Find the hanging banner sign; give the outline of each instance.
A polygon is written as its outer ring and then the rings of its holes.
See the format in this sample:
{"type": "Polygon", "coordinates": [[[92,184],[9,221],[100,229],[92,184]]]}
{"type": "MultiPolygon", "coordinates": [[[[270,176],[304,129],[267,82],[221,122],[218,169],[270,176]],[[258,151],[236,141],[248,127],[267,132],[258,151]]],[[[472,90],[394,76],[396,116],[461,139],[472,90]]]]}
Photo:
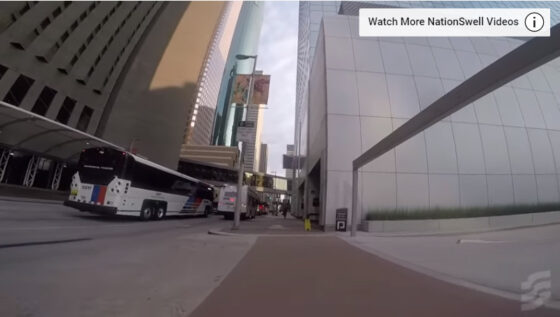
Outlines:
{"type": "Polygon", "coordinates": [[[270,75],[254,75],[254,81],[251,104],[257,104],[255,105],[263,104],[267,104],[268,100],[270,81],[270,75]]]}
{"type": "Polygon", "coordinates": [[[231,96],[231,103],[242,104],[247,104],[247,98],[250,85],[250,81],[251,75],[236,75],[231,96]]]}

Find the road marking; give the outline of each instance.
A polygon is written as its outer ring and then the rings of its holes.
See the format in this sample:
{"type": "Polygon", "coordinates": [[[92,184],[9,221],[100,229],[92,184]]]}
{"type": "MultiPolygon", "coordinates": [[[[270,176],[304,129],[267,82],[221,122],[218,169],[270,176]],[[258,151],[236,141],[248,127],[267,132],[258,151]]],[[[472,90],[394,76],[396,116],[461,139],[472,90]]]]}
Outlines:
{"type": "Polygon", "coordinates": [[[457,239],[457,244],[467,243],[478,244],[488,244],[503,243],[507,243],[511,241],[488,240],[470,239],[459,239],[458,241],[457,239]]]}
{"type": "Polygon", "coordinates": [[[34,227],[30,227],[10,228],[6,228],[0,229],[0,232],[5,231],[14,231],[35,230],[47,230],[68,229],[72,229],[93,228],[98,228],[117,227],[121,227],[134,226],[134,224],[117,224],[113,225],[109,225],[95,226],[88,225],[90,226],[52,226],[34,227]]]}

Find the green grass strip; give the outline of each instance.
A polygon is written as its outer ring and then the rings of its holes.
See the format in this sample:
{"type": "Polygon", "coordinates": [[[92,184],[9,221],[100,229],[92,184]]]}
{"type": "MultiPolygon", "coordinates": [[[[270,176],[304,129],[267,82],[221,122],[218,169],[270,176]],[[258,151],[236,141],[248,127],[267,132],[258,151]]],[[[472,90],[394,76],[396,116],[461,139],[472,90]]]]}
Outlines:
{"type": "Polygon", "coordinates": [[[553,211],[560,211],[560,203],[547,203],[545,204],[521,205],[506,205],[486,207],[447,208],[440,208],[396,209],[381,209],[369,211],[366,216],[366,220],[410,220],[433,219],[443,219],[466,218],[523,214],[553,211]]]}

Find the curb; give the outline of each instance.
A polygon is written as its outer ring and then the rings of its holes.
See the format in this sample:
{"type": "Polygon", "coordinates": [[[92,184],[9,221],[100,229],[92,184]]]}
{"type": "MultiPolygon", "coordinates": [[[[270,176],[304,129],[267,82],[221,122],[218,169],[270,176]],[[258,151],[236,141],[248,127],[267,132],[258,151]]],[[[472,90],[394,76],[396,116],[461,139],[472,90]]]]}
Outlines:
{"type": "MultiPolygon", "coordinates": [[[[500,297],[521,303],[521,293],[515,293],[510,291],[499,289],[469,281],[443,273],[432,270],[405,260],[392,256],[373,248],[369,248],[364,245],[357,243],[350,238],[340,238],[350,245],[370,254],[377,256],[383,260],[388,261],[405,268],[448,283],[488,294],[500,297]]],[[[550,299],[542,306],[545,307],[560,310],[560,301],[550,299]]]]}
{"type": "Polygon", "coordinates": [[[22,202],[29,203],[34,203],[53,204],[63,205],[63,200],[56,200],[42,199],[24,198],[14,197],[0,196],[0,201],[22,202]]]}
{"type": "Polygon", "coordinates": [[[553,223],[540,224],[528,225],[513,227],[494,228],[477,230],[465,231],[458,231],[436,232],[415,232],[408,233],[402,232],[388,233],[378,232],[378,233],[359,230],[358,232],[367,236],[384,237],[417,237],[440,236],[467,235],[493,232],[506,231],[531,228],[548,226],[552,226],[560,224],[560,222],[551,222],[553,223]]]}
{"type": "Polygon", "coordinates": [[[207,231],[209,235],[229,236],[236,237],[317,237],[338,236],[334,233],[300,233],[288,234],[290,233],[282,234],[260,233],[237,233],[225,232],[220,229],[211,229],[207,231]]]}

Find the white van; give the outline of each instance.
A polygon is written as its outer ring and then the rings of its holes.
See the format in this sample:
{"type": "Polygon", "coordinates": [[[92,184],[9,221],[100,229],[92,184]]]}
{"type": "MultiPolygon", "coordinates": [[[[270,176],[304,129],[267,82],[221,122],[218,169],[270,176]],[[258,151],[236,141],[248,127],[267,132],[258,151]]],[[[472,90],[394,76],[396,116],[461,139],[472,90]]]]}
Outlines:
{"type": "MultiPolygon", "coordinates": [[[[223,215],[225,219],[232,220],[234,217],[237,195],[237,185],[226,185],[220,189],[217,210],[217,214],[223,215]]],[[[241,205],[241,214],[240,212],[241,219],[251,218],[255,217],[258,204],[258,199],[256,194],[246,185],[242,186],[241,205]]]]}

